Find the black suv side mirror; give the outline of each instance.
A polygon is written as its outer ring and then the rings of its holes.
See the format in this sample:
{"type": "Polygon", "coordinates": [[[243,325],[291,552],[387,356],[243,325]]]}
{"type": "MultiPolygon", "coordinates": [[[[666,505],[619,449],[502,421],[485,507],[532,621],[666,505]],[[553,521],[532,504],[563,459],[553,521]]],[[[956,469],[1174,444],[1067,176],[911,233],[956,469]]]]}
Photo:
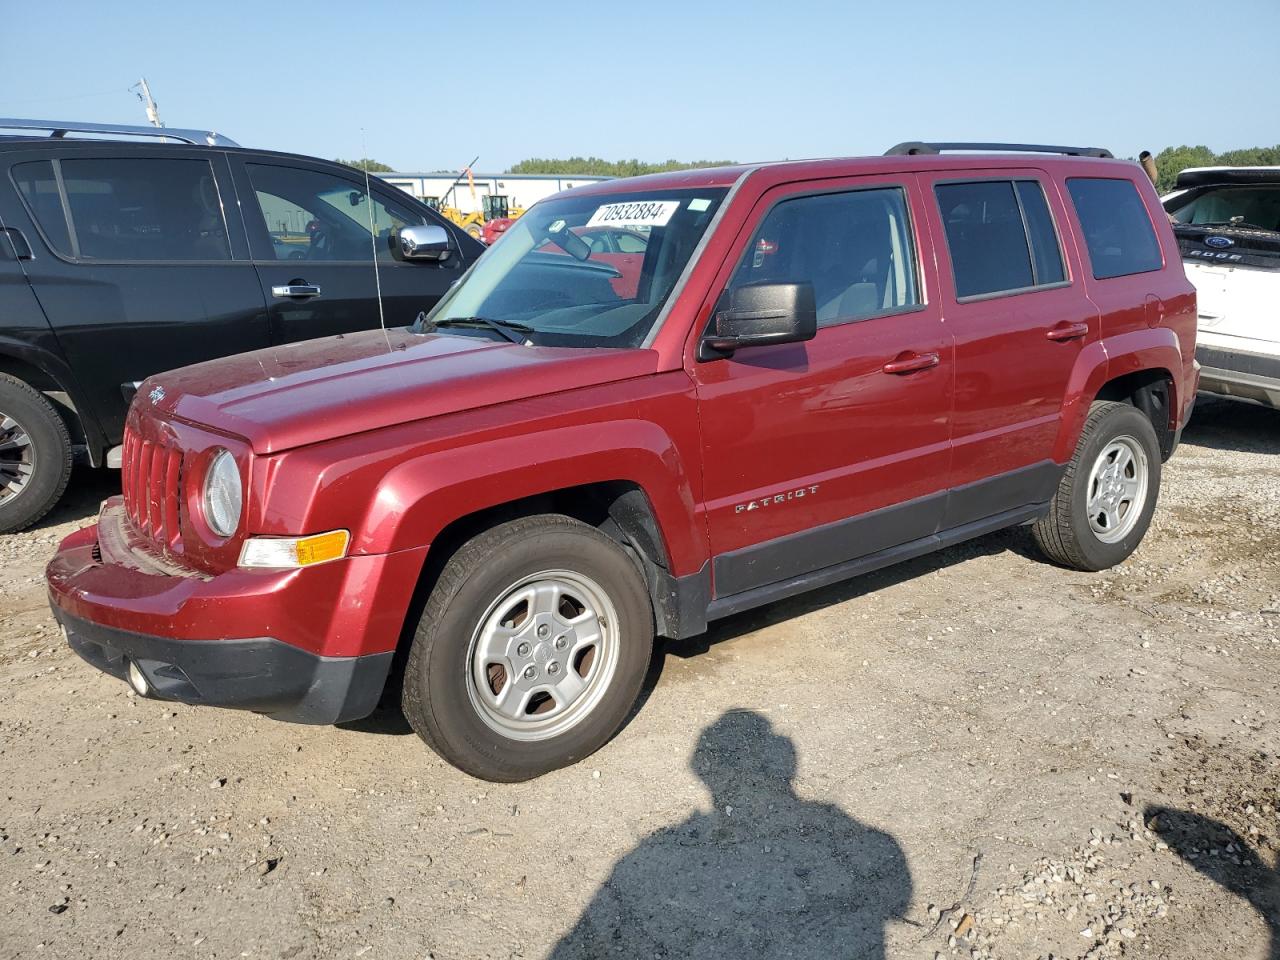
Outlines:
{"type": "Polygon", "coordinates": [[[444,261],[450,256],[452,249],[448,232],[444,227],[432,224],[416,224],[402,226],[391,238],[391,248],[394,259],[408,261],[417,260],[444,261]]]}
{"type": "Polygon", "coordinates": [[[731,354],[739,348],[812,340],[816,335],[817,323],[814,289],[811,282],[795,283],[762,283],[740,287],[729,292],[727,308],[721,301],[715,312],[711,331],[701,341],[698,359],[707,360],[731,354]]]}

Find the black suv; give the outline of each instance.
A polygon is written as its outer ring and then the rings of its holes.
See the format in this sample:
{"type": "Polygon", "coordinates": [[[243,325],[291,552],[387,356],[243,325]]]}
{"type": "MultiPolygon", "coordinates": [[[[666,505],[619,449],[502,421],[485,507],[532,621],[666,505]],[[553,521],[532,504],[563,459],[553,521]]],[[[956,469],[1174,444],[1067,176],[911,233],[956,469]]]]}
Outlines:
{"type": "Polygon", "coordinates": [[[411,196],[375,179],[366,190],[366,175],[343,165],[304,156],[243,149],[221,135],[200,131],[0,119],[0,159],[0,380],[0,534],[20,529],[41,518],[61,497],[75,459],[97,466],[119,466],[125,411],[138,384],[153,373],[255,348],[386,325],[403,327],[430,308],[485,248],[463,231],[411,196]]]}

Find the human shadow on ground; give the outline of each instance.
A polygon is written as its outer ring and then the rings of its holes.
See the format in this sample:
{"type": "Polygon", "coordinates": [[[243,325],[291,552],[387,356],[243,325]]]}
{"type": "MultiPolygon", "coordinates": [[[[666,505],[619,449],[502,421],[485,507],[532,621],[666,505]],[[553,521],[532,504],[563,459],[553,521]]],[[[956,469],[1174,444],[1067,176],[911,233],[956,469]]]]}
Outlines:
{"type": "Polygon", "coordinates": [[[903,917],[912,896],[912,881],[902,849],[890,835],[866,826],[833,805],[802,799],[795,794],[796,751],[790,738],[775,733],[768,719],[752,710],[729,710],[701,733],[690,766],[711,791],[713,809],[695,812],[680,824],[656,831],[620,860],[575,925],[551,952],[551,960],[581,960],[601,958],[791,958],[879,960],[885,956],[885,924],[903,917]]]}
{"type": "Polygon", "coordinates": [[[1242,837],[1226,824],[1197,813],[1156,806],[1147,806],[1144,819],[1169,847],[1191,866],[1255,908],[1267,924],[1270,932],[1269,960],[1280,960],[1280,870],[1268,866],[1242,837]]]}

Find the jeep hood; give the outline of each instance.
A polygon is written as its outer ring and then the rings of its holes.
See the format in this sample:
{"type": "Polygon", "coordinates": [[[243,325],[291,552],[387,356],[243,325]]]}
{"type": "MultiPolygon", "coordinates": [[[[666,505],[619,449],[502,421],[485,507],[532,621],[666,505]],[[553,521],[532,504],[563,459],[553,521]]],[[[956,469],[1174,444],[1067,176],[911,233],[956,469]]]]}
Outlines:
{"type": "Polygon", "coordinates": [[[268,454],[349,435],[442,415],[650,374],[656,371],[657,355],[654,351],[594,348],[533,347],[466,336],[413,333],[404,328],[386,331],[376,330],[285,345],[198,364],[153,376],[138,389],[135,405],[158,411],[160,415],[244,437],[258,454],[268,454]]]}

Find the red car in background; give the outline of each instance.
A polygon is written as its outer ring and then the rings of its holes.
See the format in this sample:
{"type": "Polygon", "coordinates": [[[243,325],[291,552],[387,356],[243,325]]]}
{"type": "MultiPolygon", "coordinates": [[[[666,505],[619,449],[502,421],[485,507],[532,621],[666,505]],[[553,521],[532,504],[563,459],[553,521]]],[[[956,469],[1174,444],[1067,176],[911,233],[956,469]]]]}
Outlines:
{"type": "Polygon", "coordinates": [[[502,217],[488,220],[482,226],[480,239],[486,245],[491,245],[515,222],[515,218],[502,217]]]}
{"type": "MultiPolygon", "coordinates": [[[[575,227],[571,231],[590,245],[590,259],[614,267],[620,275],[610,281],[612,288],[620,299],[630,299],[636,296],[641,271],[648,242],[648,234],[641,231],[608,227],[575,227]]],[[[540,252],[565,254],[564,250],[548,239],[536,249],[540,252]]]]}

